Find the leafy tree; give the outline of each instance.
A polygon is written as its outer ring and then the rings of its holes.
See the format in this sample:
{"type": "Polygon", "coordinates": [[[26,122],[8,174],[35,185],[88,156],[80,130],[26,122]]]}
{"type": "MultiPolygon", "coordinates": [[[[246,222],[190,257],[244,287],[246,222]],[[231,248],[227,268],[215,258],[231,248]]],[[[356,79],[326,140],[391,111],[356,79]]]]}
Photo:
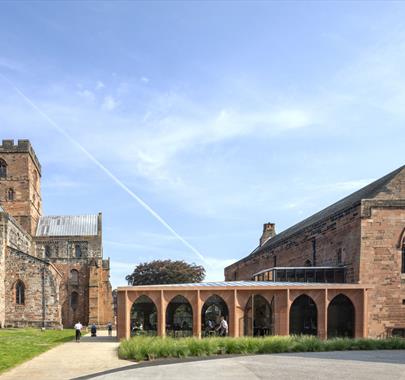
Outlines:
{"type": "Polygon", "coordinates": [[[190,283],[201,282],[205,277],[205,271],[204,267],[194,264],[195,263],[190,264],[183,261],[161,260],[154,260],[154,261],[142,263],[136,266],[132,274],[126,276],[129,285],[142,285],[163,284],[190,283]]]}

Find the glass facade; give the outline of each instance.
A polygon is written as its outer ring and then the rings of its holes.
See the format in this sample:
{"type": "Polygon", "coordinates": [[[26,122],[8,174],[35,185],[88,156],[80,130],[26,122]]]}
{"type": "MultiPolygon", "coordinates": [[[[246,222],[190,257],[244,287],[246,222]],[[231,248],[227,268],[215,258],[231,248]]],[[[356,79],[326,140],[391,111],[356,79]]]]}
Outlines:
{"type": "Polygon", "coordinates": [[[300,282],[307,283],[305,282],[328,283],[346,283],[346,267],[342,266],[338,266],[336,267],[274,267],[258,273],[253,276],[253,281],[292,282],[300,282]]]}

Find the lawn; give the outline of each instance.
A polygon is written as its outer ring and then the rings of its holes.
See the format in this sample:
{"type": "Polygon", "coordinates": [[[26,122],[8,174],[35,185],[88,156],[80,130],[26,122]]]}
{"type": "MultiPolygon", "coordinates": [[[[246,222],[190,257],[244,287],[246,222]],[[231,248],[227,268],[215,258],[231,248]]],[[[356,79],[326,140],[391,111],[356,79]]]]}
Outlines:
{"type": "Polygon", "coordinates": [[[71,341],[74,335],[73,330],[48,330],[42,331],[39,329],[30,328],[32,329],[0,329],[0,373],[38,355],[63,342],[71,341]]]}
{"type": "Polygon", "coordinates": [[[333,351],[352,350],[371,350],[394,349],[405,349],[405,339],[398,338],[378,339],[356,339],[340,338],[325,340],[310,336],[272,336],[263,338],[244,337],[238,338],[218,338],[218,337],[199,339],[193,338],[183,338],[137,337],[122,341],[119,348],[119,354],[120,358],[139,361],[163,358],[202,357],[214,355],[233,354],[267,354],[272,353],[295,352],[333,351]]]}

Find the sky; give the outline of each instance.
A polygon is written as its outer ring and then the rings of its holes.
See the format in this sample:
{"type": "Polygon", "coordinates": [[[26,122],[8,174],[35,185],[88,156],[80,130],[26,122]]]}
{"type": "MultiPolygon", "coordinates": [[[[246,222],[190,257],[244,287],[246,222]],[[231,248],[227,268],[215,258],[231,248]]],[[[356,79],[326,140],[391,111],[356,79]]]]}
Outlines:
{"type": "Polygon", "coordinates": [[[178,259],[204,265],[207,272],[206,280],[223,280],[223,268],[248,254],[258,245],[263,223],[274,222],[279,232],[404,164],[405,88],[405,2],[304,2],[196,2],[70,2],[4,1],[0,1],[0,139],[30,139],[42,165],[43,210],[46,215],[103,213],[104,257],[111,257],[111,279],[113,287],[126,284],[125,278],[138,263],[158,259],[178,259]]]}

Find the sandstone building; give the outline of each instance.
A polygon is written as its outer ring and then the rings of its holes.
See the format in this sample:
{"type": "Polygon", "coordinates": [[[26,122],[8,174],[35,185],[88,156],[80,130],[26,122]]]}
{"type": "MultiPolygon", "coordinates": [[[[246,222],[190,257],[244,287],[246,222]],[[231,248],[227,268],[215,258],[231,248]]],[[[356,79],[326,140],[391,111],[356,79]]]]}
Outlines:
{"type": "Polygon", "coordinates": [[[13,140],[4,140],[0,146],[0,327],[9,326],[37,326],[52,327],[71,326],[79,319],[83,324],[94,323],[101,325],[106,324],[113,319],[112,308],[112,291],[109,280],[110,262],[103,259],[102,244],[102,215],[62,216],[42,216],[41,177],[41,165],[29,141],[20,139],[16,145],[13,140]]]}
{"type": "Polygon", "coordinates": [[[375,337],[396,334],[405,336],[405,165],[321,211],[276,235],[274,224],[266,223],[258,247],[250,254],[225,269],[225,280],[285,281],[304,282],[357,283],[371,286],[368,299],[368,316],[367,321],[368,335],[375,337]]]}
{"type": "Polygon", "coordinates": [[[226,282],[118,287],[117,291],[118,305],[118,337],[123,338],[137,333],[136,326],[143,325],[143,333],[154,335],[189,336],[205,337],[215,333],[211,326],[218,325],[221,317],[227,319],[231,336],[252,336],[301,334],[316,335],[323,339],[329,337],[381,337],[393,335],[405,336],[405,165],[347,197],[280,233],[276,235],[274,223],[265,223],[258,247],[249,255],[224,269],[226,282]]]}

